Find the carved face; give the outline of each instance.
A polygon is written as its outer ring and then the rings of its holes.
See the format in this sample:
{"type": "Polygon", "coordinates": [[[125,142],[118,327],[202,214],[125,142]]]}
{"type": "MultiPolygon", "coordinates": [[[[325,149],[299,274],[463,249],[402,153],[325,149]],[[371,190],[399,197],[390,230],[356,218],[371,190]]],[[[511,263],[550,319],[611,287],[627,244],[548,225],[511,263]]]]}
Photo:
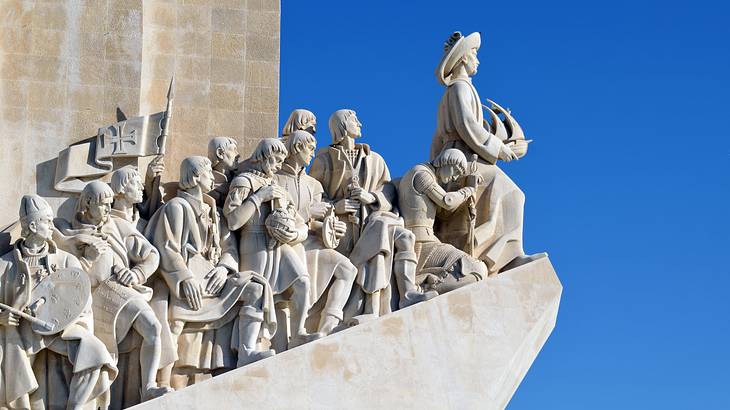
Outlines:
{"type": "Polygon", "coordinates": [[[202,192],[206,193],[212,191],[214,187],[214,177],[212,169],[210,166],[206,166],[206,168],[202,171],[198,177],[198,185],[201,189],[202,192]]]}
{"type": "Polygon", "coordinates": [[[310,134],[315,135],[316,131],[316,119],[312,119],[311,121],[304,125],[302,129],[305,131],[309,132],[310,134]]]}
{"type": "Polygon", "coordinates": [[[39,217],[29,223],[28,230],[33,234],[45,240],[51,240],[53,233],[52,228],[53,226],[52,215],[47,215],[45,216],[39,217]]]}
{"type": "Polygon", "coordinates": [[[449,182],[453,182],[457,180],[461,175],[460,171],[457,166],[451,165],[446,165],[437,169],[437,174],[440,184],[445,185],[449,183],[449,182]]]}
{"type": "Polygon", "coordinates": [[[124,197],[129,203],[134,204],[142,202],[143,198],[143,194],[144,186],[142,182],[141,176],[135,172],[133,177],[129,179],[129,181],[124,188],[124,197]]]}
{"type": "Polygon", "coordinates": [[[310,164],[314,156],[316,148],[316,144],[312,143],[308,143],[303,146],[295,155],[298,162],[306,166],[310,164]]]}
{"type": "Polygon", "coordinates": [[[352,114],[348,119],[346,124],[346,128],[348,136],[352,138],[359,138],[361,135],[361,129],[362,125],[355,114],[352,114]]]}
{"type": "Polygon", "coordinates": [[[274,154],[262,160],[261,165],[261,171],[267,175],[271,176],[280,170],[285,158],[285,155],[280,153],[274,153],[274,154]]]}
{"type": "Polygon", "coordinates": [[[109,216],[111,212],[112,202],[113,202],[112,198],[109,198],[100,203],[88,203],[86,213],[88,220],[91,224],[97,225],[108,220],[109,216]]]}
{"type": "Polygon", "coordinates": [[[477,57],[477,49],[473,48],[465,55],[464,60],[464,66],[468,75],[471,76],[476,75],[478,66],[480,63],[477,57]]]}
{"type": "Polygon", "coordinates": [[[229,144],[226,148],[223,149],[219,148],[218,153],[219,161],[225,168],[228,171],[235,169],[238,165],[240,157],[237,146],[233,144],[229,144]]]}

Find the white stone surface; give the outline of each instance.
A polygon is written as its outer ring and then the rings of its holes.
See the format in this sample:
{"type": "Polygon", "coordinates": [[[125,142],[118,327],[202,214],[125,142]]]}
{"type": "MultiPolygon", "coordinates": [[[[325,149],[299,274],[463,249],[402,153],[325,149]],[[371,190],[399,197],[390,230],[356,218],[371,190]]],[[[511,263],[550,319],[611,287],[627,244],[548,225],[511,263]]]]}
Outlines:
{"type": "Polygon", "coordinates": [[[485,280],[319,340],[140,405],[135,409],[208,409],[257,408],[278,409],[301,408],[333,409],[337,408],[500,409],[506,406],[555,325],[562,287],[547,257],[543,258],[485,280]]]}

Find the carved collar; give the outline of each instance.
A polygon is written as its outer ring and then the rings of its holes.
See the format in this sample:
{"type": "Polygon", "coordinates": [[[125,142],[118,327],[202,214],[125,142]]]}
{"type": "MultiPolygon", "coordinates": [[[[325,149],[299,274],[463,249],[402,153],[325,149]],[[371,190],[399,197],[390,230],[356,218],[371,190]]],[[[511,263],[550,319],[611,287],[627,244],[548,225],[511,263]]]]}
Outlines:
{"type": "Polygon", "coordinates": [[[305,172],[304,166],[297,171],[295,171],[294,167],[287,163],[283,163],[280,172],[286,174],[290,175],[299,176],[303,175],[305,172]]]}

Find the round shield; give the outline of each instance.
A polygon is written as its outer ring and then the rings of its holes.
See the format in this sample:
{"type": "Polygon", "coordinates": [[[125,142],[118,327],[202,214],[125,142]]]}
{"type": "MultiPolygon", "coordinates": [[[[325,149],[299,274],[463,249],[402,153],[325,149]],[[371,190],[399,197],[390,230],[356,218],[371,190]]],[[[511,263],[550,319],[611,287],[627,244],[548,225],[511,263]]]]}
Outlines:
{"type": "Polygon", "coordinates": [[[322,228],[322,241],[326,248],[331,249],[336,249],[339,245],[339,239],[336,234],[335,223],[339,220],[334,214],[334,212],[332,212],[324,218],[322,228]]]}
{"type": "Polygon", "coordinates": [[[43,335],[52,335],[60,332],[79,317],[86,306],[91,295],[90,280],[85,272],[77,268],[62,268],[53,272],[42,280],[32,291],[32,300],[30,306],[34,307],[35,317],[42,322],[32,324],[33,331],[43,335]],[[43,326],[43,322],[53,326],[43,326]]]}

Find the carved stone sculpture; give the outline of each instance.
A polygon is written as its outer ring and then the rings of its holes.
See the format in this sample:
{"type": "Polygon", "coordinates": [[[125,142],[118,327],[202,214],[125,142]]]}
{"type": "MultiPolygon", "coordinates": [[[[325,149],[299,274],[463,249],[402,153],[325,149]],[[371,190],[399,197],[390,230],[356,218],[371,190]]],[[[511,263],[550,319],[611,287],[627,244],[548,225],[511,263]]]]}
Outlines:
{"type": "Polygon", "coordinates": [[[318,323],[317,328],[320,333],[329,334],[343,319],[343,309],[351,291],[358,269],[350,262],[348,258],[331,247],[347,230],[346,224],[338,219],[334,214],[332,205],[322,200],[323,189],[319,181],[306,174],[304,167],[309,165],[315,153],[316,139],[307,131],[298,130],[291,133],[285,142],[288,154],[281,168],[275,175],[276,182],[286,190],[298,213],[302,217],[301,221],[306,224],[309,234],[303,244],[311,286],[310,294],[314,305],[309,314],[309,321],[318,323]],[[328,235],[334,236],[334,241],[328,241],[328,235]]]}
{"type": "Polygon", "coordinates": [[[15,243],[13,250],[0,258],[0,301],[3,305],[0,314],[0,349],[2,360],[0,387],[0,408],[57,408],[80,409],[88,403],[95,403],[95,407],[107,408],[110,402],[109,388],[117,373],[114,361],[104,345],[92,332],[93,322],[89,285],[78,259],[73,255],[56,248],[53,240],[53,214],[49,205],[39,196],[27,195],[22,198],[19,215],[22,228],[21,239],[15,243]],[[40,331],[36,326],[38,311],[44,309],[44,302],[52,303],[39,296],[39,290],[50,282],[50,290],[45,296],[70,303],[67,308],[49,313],[61,316],[65,309],[72,320],[65,326],[50,326],[50,331],[40,331]],[[64,271],[68,272],[67,278],[74,286],[67,288],[53,277],[64,271]],[[74,289],[84,289],[83,293],[74,294],[74,289]],[[71,315],[79,310],[81,315],[71,315]]]}
{"type": "Polygon", "coordinates": [[[282,129],[282,141],[285,142],[290,135],[299,130],[306,131],[313,135],[316,135],[316,117],[311,111],[304,109],[295,109],[290,115],[282,129]]]}
{"type": "Polygon", "coordinates": [[[159,209],[149,222],[146,234],[160,251],[161,260],[159,273],[161,277],[155,284],[155,310],[163,323],[169,324],[169,333],[177,350],[164,352],[168,356],[163,362],[166,366],[160,380],[169,380],[174,388],[181,388],[195,381],[196,376],[214,374],[274,355],[272,350],[260,350],[256,347],[259,336],[268,339],[275,331],[276,327],[271,290],[266,279],[251,270],[239,271],[239,258],[236,241],[221,216],[212,197],[206,194],[213,189],[214,177],[210,161],[205,157],[194,156],[184,159],[180,166],[179,193],[159,209]]]}
{"type": "Polygon", "coordinates": [[[161,205],[161,194],[152,191],[159,190],[159,179],[164,169],[164,156],[157,156],[148,164],[146,184],[143,184],[141,176],[135,167],[129,166],[120,168],[112,173],[110,185],[114,193],[114,201],[112,205],[111,215],[125,220],[136,226],[140,232],[144,232],[148,220],[151,216],[161,205]]]}
{"type": "Polygon", "coordinates": [[[240,156],[238,150],[236,140],[226,137],[215,137],[210,140],[208,146],[208,158],[211,162],[214,176],[214,188],[209,194],[216,202],[218,208],[223,208],[228,192],[230,182],[233,178],[234,171],[238,168],[240,156]]]}
{"type": "Polygon", "coordinates": [[[273,178],[275,173],[279,171],[287,155],[286,147],[277,139],[262,139],[249,160],[250,168],[238,175],[231,183],[229,192],[223,211],[227,219],[229,228],[233,231],[239,231],[240,239],[240,269],[260,272],[268,281],[278,300],[282,299],[290,301],[293,334],[288,347],[294,347],[321,337],[319,333],[309,334],[304,327],[307,313],[311,306],[310,291],[311,284],[303,254],[294,249],[307,238],[308,230],[305,224],[295,222],[300,217],[289,200],[286,190],[277,184],[273,178]]]}
{"type": "Polygon", "coordinates": [[[382,157],[364,144],[356,144],[355,139],[361,137],[361,124],[353,110],[343,109],[335,112],[328,121],[333,140],[332,145],[320,151],[314,159],[310,172],[323,186],[325,199],[334,205],[335,213],[347,223],[347,231],[340,241],[337,250],[350,258],[351,262],[358,267],[357,286],[353,289],[346,316],[371,315],[377,316],[391,312],[391,273],[395,276],[400,295],[400,306],[404,307],[433,297],[436,292],[422,293],[415,283],[416,266],[417,260],[414,250],[415,236],[403,226],[402,220],[396,213],[392,204],[396,197],[395,188],[390,184],[390,173],[382,157]]]}
{"type": "Polygon", "coordinates": [[[114,358],[137,349],[139,343],[139,359],[120,369],[122,376],[113,388],[113,406],[127,405],[157,397],[170,391],[168,387],[159,387],[156,382],[156,373],[160,367],[161,347],[161,325],[148,303],[152,296],[152,289],[143,285],[157,269],[159,262],[159,252],[129,221],[111,215],[114,193],[108,184],[95,180],[84,187],[78,199],[75,216],[70,227],[63,230],[65,235],[92,238],[96,241],[87,240],[88,245],[75,249],[82,265],[89,273],[93,289],[94,332],[105,344],[114,358]],[[128,383],[132,385],[131,391],[141,390],[141,395],[127,395],[124,386],[128,383]],[[142,340],[135,342],[139,335],[142,340]]]}
{"type": "MultiPolygon", "coordinates": [[[[474,230],[470,226],[468,212],[464,211],[451,215],[448,220],[440,221],[436,234],[443,242],[450,243],[458,248],[473,247],[475,255],[487,264],[490,272],[498,272],[506,267],[514,267],[545,255],[526,256],[523,251],[522,238],[524,194],[517,186],[496,164],[497,160],[510,161],[526,155],[528,142],[523,135],[510,135],[504,124],[516,124],[508,111],[500,108],[496,110],[507,118],[503,122],[494,111],[484,106],[470,78],[476,74],[479,61],[476,56],[481,43],[480,33],[473,33],[465,37],[456,31],[446,43],[444,54],[436,70],[436,76],[439,82],[446,87],[445,93],[439,104],[437,124],[431,147],[431,159],[435,158],[443,149],[454,148],[461,150],[468,158],[476,153],[478,159],[476,165],[482,180],[476,191],[476,218],[474,230]],[[483,107],[490,114],[491,123],[484,119],[483,107]]],[[[519,129],[515,125],[511,130],[514,134],[519,129]]]]}
{"type": "Polygon", "coordinates": [[[460,180],[467,170],[467,160],[463,153],[456,149],[445,149],[430,163],[417,165],[410,170],[399,180],[399,207],[405,222],[405,227],[416,235],[416,252],[418,256],[418,282],[422,283],[423,288],[432,289],[442,293],[485,278],[488,272],[485,264],[452,245],[440,242],[433,231],[437,211],[453,211],[466,204],[474,196],[475,186],[466,186],[458,190],[449,192],[444,189],[450,184],[460,180]]]}

